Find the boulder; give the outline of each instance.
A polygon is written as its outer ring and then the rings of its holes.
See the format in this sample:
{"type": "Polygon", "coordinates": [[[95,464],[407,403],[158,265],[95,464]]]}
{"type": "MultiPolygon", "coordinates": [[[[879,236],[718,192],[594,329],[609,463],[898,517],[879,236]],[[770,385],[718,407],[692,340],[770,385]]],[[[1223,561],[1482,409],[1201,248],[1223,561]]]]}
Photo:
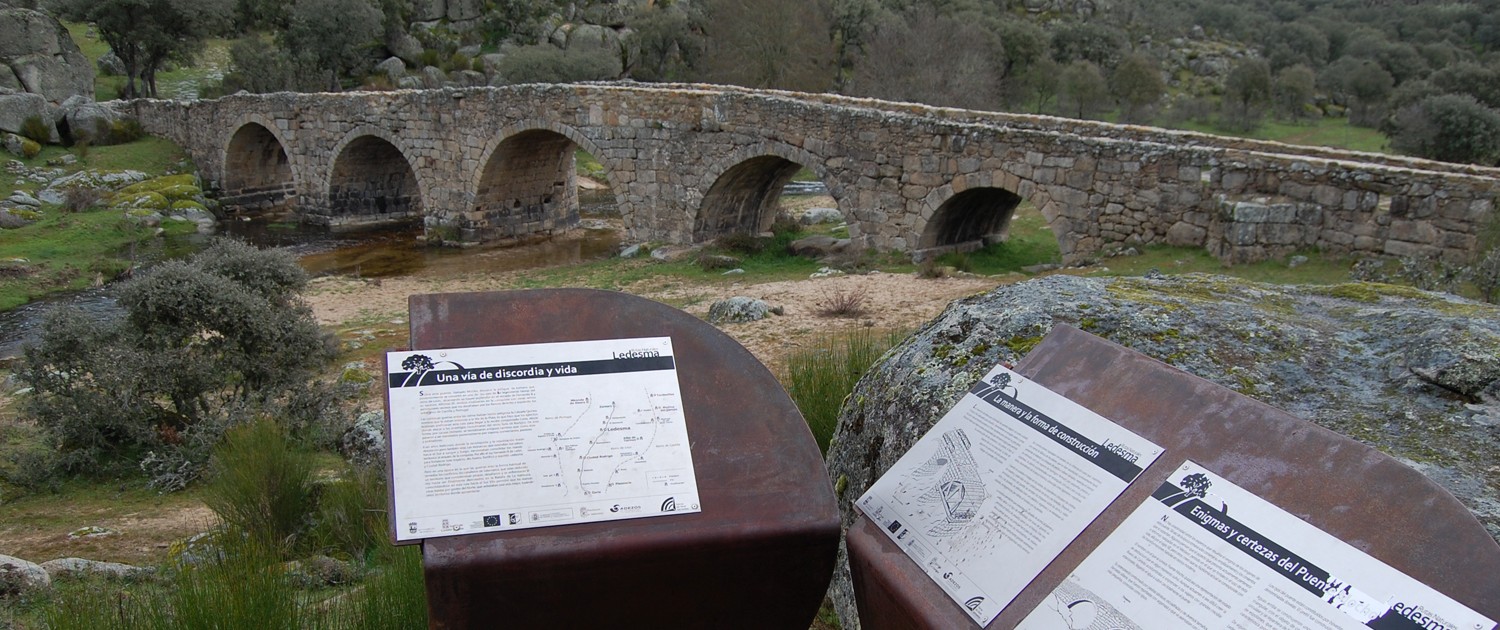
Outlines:
{"type": "Polygon", "coordinates": [[[39,565],[22,559],[6,555],[0,555],[0,597],[15,595],[19,595],[49,588],[51,584],[51,579],[46,570],[39,565]]]}
{"type": "MultiPolygon", "coordinates": [[[[847,525],[853,514],[851,504],[994,364],[1018,362],[1056,323],[1065,322],[1277,407],[1382,450],[1429,476],[1466,504],[1495,538],[1500,539],[1500,487],[1493,483],[1500,432],[1500,307],[1393,285],[1357,283],[1328,286],[1278,286],[1202,274],[1148,278],[1085,278],[1056,274],[959,300],[890,353],[859,382],[842,411],[827,463],[847,525]]],[[[847,565],[841,559],[832,591],[845,628],[857,628],[847,565]]]]}
{"type": "Polygon", "coordinates": [[[839,239],[824,235],[816,235],[799,239],[789,244],[790,251],[795,255],[809,258],[820,259],[846,251],[851,243],[850,239],[839,239]]]}
{"type": "Polygon", "coordinates": [[[487,85],[487,79],[484,73],[472,70],[460,70],[452,75],[454,82],[460,87],[481,87],[487,85]]]}
{"type": "MultiPolygon", "coordinates": [[[[0,95],[0,131],[20,134],[27,119],[35,117],[43,121],[48,127],[55,140],[56,134],[53,124],[54,119],[46,98],[39,94],[23,93],[0,95]]],[[[0,75],[5,71],[0,70],[0,75]]]]}
{"type": "Polygon", "coordinates": [[[421,55],[424,49],[420,41],[412,35],[404,31],[397,31],[388,35],[384,43],[391,55],[400,59],[409,66],[419,66],[421,55]]]}
{"type": "Polygon", "coordinates": [[[425,66],[420,72],[420,78],[422,86],[427,89],[435,89],[443,87],[448,81],[448,76],[441,69],[431,66],[425,66]]]}
{"type": "Polygon", "coordinates": [[[61,105],[63,116],[62,122],[68,136],[75,140],[86,138],[93,144],[100,145],[112,143],[112,130],[114,125],[121,117],[119,113],[110,107],[96,103],[83,97],[76,96],[70,98],[61,105]]]}
{"type": "Polygon", "coordinates": [[[46,571],[51,580],[97,576],[118,579],[133,579],[151,574],[154,570],[126,564],[91,560],[76,557],[56,559],[42,563],[40,567],[46,571]]]}
{"type": "Polygon", "coordinates": [[[389,78],[393,83],[398,83],[406,74],[406,65],[400,57],[392,56],[374,66],[373,71],[378,74],[382,74],[389,78]]]}
{"type": "Polygon", "coordinates": [[[346,459],[358,465],[383,464],[386,458],[387,447],[386,426],[383,412],[373,411],[361,414],[353,425],[343,433],[339,440],[339,449],[346,459]]]}
{"type": "Polygon", "coordinates": [[[99,73],[104,76],[122,76],[126,74],[127,70],[123,61],[111,50],[102,55],[95,63],[99,73]]]}
{"type": "Polygon", "coordinates": [[[755,321],[763,319],[774,310],[768,303],[759,299],[741,296],[737,296],[713,302],[709,309],[707,321],[714,324],[729,323],[741,323],[755,321]]]}
{"type": "Polygon", "coordinates": [[[13,77],[14,81],[0,82],[0,87],[18,87],[26,92],[41,95],[48,102],[58,104],[75,94],[92,98],[94,91],[94,68],[75,44],[64,26],[53,17],[40,11],[20,8],[0,8],[0,67],[0,76],[13,77]]]}

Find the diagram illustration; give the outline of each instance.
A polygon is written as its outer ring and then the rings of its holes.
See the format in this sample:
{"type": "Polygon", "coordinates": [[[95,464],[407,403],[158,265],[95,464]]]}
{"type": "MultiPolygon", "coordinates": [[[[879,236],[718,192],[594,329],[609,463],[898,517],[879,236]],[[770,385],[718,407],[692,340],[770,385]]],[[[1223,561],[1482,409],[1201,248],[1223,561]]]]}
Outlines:
{"type": "Polygon", "coordinates": [[[974,520],[986,498],[987,494],[980,472],[971,452],[971,443],[962,428],[943,433],[940,447],[902,483],[897,496],[916,494],[911,502],[916,509],[913,518],[925,520],[926,534],[936,538],[946,538],[960,533],[974,520]]]}
{"type": "Polygon", "coordinates": [[[559,430],[541,435],[545,442],[538,448],[545,453],[541,458],[554,460],[556,470],[545,475],[553,481],[543,487],[554,487],[560,497],[596,497],[624,489],[644,490],[646,483],[643,468],[650,460],[649,452],[658,445],[666,424],[672,422],[670,409],[676,397],[644,391],[642,397],[626,402],[619,400],[602,401],[591,395],[572,400],[570,415],[548,419],[559,423],[559,430]]]}

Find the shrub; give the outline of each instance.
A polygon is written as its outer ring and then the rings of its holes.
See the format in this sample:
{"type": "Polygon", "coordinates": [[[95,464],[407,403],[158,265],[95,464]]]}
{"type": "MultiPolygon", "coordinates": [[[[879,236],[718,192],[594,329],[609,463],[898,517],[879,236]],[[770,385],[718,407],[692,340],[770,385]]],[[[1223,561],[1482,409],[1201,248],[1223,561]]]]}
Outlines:
{"type": "Polygon", "coordinates": [[[20,133],[23,137],[28,138],[40,144],[48,143],[51,139],[53,133],[52,126],[40,117],[34,115],[23,120],[21,127],[20,133]]]}
{"type": "Polygon", "coordinates": [[[312,484],[313,465],[311,455],[297,450],[288,439],[281,426],[270,420],[262,419],[229,430],[213,453],[209,481],[204,491],[204,500],[233,535],[242,534],[250,539],[288,549],[304,528],[306,517],[313,512],[314,498],[312,484]]]}
{"type": "Polygon", "coordinates": [[[566,51],[547,44],[520,47],[511,52],[501,61],[499,72],[509,83],[560,83],[582,81],[606,80],[618,77],[621,72],[620,58],[605,53],[602,49],[588,52],[566,51]]]}
{"type": "Polygon", "coordinates": [[[57,449],[61,466],[69,471],[84,471],[152,450],[151,469],[177,474],[200,465],[223,428],[250,414],[281,414],[295,398],[290,393],[311,387],[316,370],[332,356],[332,346],[296,294],[307,278],[290,254],[273,250],[262,251],[234,241],[220,241],[187,261],[164,262],[151,273],[122,285],[117,295],[123,315],[98,321],[71,307],[55,310],[44,322],[39,342],[26,348],[17,374],[36,389],[26,408],[57,449]]]}
{"type": "Polygon", "coordinates": [[[22,157],[28,159],[35,158],[41,151],[41,144],[29,138],[23,138],[21,143],[22,147],[22,157]]]}
{"type": "Polygon", "coordinates": [[[770,231],[777,237],[792,236],[800,234],[804,227],[794,218],[785,214],[778,214],[775,220],[770,227],[770,231]]]}
{"type": "Polygon", "coordinates": [[[867,312],[866,308],[867,294],[863,289],[856,288],[848,290],[837,289],[829,293],[825,292],[822,298],[815,303],[816,311],[821,315],[827,317],[838,317],[853,318],[861,316],[867,312]]]}
{"type": "Polygon", "coordinates": [[[316,521],[310,534],[314,547],[324,552],[336,552],[356,560],[362,559],[370,552],[381,547],[389,534],[389,524],[386,509],[387,494],[384,471],[373,468],[357,468],[345,477],[325,485],[319,494],[316,521]]]}
{"type": "Polygon", "coordinates": [[[74,213],[86,211],[97,207],[103,199],[103,193],[96,189],[84,186],[76,186],[65,189],[63,207],[64,211],[74,213]]]}

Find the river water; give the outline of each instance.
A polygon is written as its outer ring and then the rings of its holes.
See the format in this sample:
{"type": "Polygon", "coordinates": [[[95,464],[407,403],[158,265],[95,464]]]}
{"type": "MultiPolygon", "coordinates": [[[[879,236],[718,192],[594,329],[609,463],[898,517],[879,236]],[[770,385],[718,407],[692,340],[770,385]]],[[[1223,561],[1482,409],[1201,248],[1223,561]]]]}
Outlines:
{"type": "MultiPolygon", "coordinates": [[[[610,257],[618,250],[623,238],[608,218],[615,213],[612,195],[606,190],[580,191],[580,208],[585,228],[554,236],[544,236],[505,245],[468,248],[428,247],[416,240],[421,230],[415,225],[392,229],[335,233],[319,228],[261,220],[221,222],[220,233],[263,247],[281,247],[293,252],[311,276],[340,275],[369,278],[395,277],[425,271],[464,273],[496,273],[561,266],[610,257]]],[[[0,362],[19,355],[26,342],[35,339],[48,310],[67,303],[99,318],[119,313],[110,285],[99,288],[40,300],[0,314],[0,362]]],[[[154,258],[183,256],[207,244],[207,236],[165,246],[154,258]]],[[[784,195],[827,194],[821,182],[790,182],[783,190],[784,195]]]]}

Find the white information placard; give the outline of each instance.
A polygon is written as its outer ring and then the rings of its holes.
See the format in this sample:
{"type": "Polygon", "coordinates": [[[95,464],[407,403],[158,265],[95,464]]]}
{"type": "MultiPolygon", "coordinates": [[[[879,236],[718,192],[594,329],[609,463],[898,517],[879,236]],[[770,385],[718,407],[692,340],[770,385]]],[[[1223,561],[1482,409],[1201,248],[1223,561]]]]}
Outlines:
{"type": "Polygon", "coordinates": [[[699,512],[699,499],[670,338],[663,337],[394,352],[387,353],[388,395],[391,423],[393,511],[397,542],[472,533],[699,512]]]}
{"type": "Polygon", "coordinates": [[[1026,630],[1070,630],[1093,628],[1149,630],[1172,628],[1247,630],[1492,630],[1495,622],[1189,461],[1182,466],[1017,627],[1026,630]]]}
{"type": "Polygon", "coordinates": [[[981,626],[988,624],[1163,451],[1159,446],[1006,368],[997,366],[983,378],[857,501],[857,506],[872,520],[981,626]]]}

